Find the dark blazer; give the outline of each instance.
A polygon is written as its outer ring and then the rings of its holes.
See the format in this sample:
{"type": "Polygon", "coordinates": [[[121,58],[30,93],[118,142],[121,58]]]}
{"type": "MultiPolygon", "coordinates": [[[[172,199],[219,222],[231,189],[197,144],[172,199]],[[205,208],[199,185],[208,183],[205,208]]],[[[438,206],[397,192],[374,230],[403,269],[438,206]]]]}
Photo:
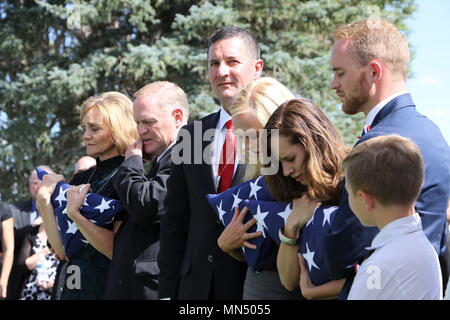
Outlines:
{"type": "MultiPolygon", "coordinates": [[[[209,155],[207,147],[211,145],[211,141],[203,141],[203,135],[207,129],[215,129],[219,118],[219,112],[210,115],[183,128],[180,132],[178,142],[172,152],[174,161],[168,183],[168,192],[165,205],[167,210],[161,221],[161,248],[159,258],[160,263],[159,298],[186,299],[242,299],[242,293],[247,265],[234,259],[219,248],[216,241],[224,229],[224,227],[207,201],[206,194],[217,193],[213,177],[212,166],[204,162],[203,155],[209,159],[209,155]],[[181,163],[174,163],[178,156],[185,157],[181,163]]],[[[239,164],[233,178],[233,186],[241,182],[245,171],[245,166],[239,164]]]]}
{"type": "MultiPolygon", "coordinates": [[[[397,97],[384,106],[374,119],[371,130],[360,139],[357,144],[377,136],[395,134],[411,139],[418,145],[424,158],[425,168],[425,179],[415,207],[421,218],[424,232],[439,255],[444,252],[447,237],[446,218],[446,212],[449,196],[450,182],[450,150],[438,127],[426,117],[418,113],[409,93],[397,97]]],[[[378,233],[378,229],[363,227],[348,206],[348,196],[344,191],[343,200],[332,224],[330,233],[325,240],[325,246],[326,266],[333,279],[350,278],[354,275],[353,269],[347,267],[359,262],[367,252],[364,248],[370,246],[374,236],[378,233]]],[[[348,282],[342,292],[341,298],[346,298],[349,288],[348,282]]]]}
{"type": "Polygon", "coordinates": [[[114,244],[113,255],[108,274],[105,299],[158,299],[158,275],[159,271],[157,256],[159,249],[160,219],[165,212],[164,201],[167,191],[166,186],[170,171],[171,161],[170,153],[171,147],[162,155],[160,160],[154,163],[147,175],[144,170],[142,158],[138,156],[132,156],[123,162],[116,175],[116,185],[119,196],[126,209],[122,224],[114,237],[114,244]]]}

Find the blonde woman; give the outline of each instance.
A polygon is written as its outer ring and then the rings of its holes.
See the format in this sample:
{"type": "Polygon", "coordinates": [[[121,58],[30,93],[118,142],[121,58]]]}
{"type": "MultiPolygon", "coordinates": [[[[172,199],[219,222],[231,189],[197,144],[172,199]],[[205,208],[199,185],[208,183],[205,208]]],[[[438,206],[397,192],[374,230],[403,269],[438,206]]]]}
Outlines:
{"type": "MultiPolygon", "coordinates": [[[[132,101],[126,96],[118,92],[107,92],[95,97],[91,97],[82,104],[80,114],[80,121],[84,131],[83,138],[87,154],[96,158],[97,165],[85,171],[75,174],[69,184],[76,186],[83,184],[90,184],[91,191],[113,199],[119,199],[112,182],[118,168],[123,161],[126,148],[137,139],[136,125],[132,114],[132,101]]],[[[107,228],[98,226],[84,217],[79,211],[87,190],[80,191],[78,187],[73,187],[67,194],[67,209],[68,217],[72,220],[88,242],[88,245],[79,251],[66,263],[60,269],[57,276],[56,287],[57,298],[64,299],[102,299],[104,292],[107,273],[112,253],[114,233],[118,230],[121,222],[115,222],[107,228]]],[[[68,260],[58,229],[50,199],[57,183],[65,179],[62,175],[49,174],[44,176],[37,194],[37,206],[42,216],[49,241],[59,258],[64,260],[68,260]]]]}
{"type": "MultiPolygon", "coordinates": [[[[284,102],[295,98],[292,92],[274,78],[264,77],[253,82],[241,91],[239,96],[235,99],[230,109],[237,138],[241,158],[247,163],[245,182],[261,175],[261,169],[263,160],[259,142],[259,133],[275,110],[284,102]]],[[[298,291],[290,292],[283,287],[276,269],[276,263],[277,249],[275,249],[264,270],[258,274],[248,268],[244,285],[243,300],[259,299],[263,300],[284,299],[297,299],[301,296],[298,291]]],[[[244,225],[242,222],[247,211],[243,209],[240,213],[236,211],[234,220],[225,229],[218,240],[218,246],[237,260],[244,261],[240,247],[255,248],[248,240],[260,236],[261,232],[247,233],[247,229],[257,222],[254,218],[244,225]]]]}

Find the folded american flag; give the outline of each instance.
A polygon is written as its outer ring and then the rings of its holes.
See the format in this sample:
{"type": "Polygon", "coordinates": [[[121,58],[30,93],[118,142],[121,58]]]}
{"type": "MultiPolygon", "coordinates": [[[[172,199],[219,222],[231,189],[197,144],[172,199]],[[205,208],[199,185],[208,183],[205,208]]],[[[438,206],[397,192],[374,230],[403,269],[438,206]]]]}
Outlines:
{"type": "MultiPolygon", "coordinates": [[[[68,217],[66,208],[67,202],[66,194],[71,185],[61,181],[56,185],[55,190],[51,197],[51,203],[54,210],[58,228],[66,253],[69,258],[73,257],[81,248],[87,246],[88,242],[79,230],[74,222],[68,217]]],[[[115,215],[123,209],[122,203],[118,200],[108,198],[95,193],[88,193],[80,210],[82,215],[98,226],[105,227],[111,224],[114,220],[115,215]]],[[[36,167],[38,179],[42,180],[42,178],[47,172],[36,167]]]]}
{"type": "MultiPolygon", "coordinates": [[[[280,228],[284,226],[287,219],[292,210],[292,203],[276,202],[270,194],[262,176],[231,188],[221,194],[209,194],[207,199],[225,226],[230,223],[236,206],[241,210],[247,206],[249,211],[244,219],[244,223],[255,217],[257,222],[248,232],[262,231],[262,236],[250,240],[249,242],[256,245],[256,249],[243,248],[244,257],[252,271],[261,271],[267,262],[274,244],[280,245],[279,232],[280,228]]],[[[316,286],[331,280],[325,268],[323,258],[323,242],[324,236],[329,230],[335,213],[338,207],[326,206],[321,206],[316,208],[310,221],[302,228],[299,244],[299,251],[303,256],[310,274],[311,280],[316,286]]]]}

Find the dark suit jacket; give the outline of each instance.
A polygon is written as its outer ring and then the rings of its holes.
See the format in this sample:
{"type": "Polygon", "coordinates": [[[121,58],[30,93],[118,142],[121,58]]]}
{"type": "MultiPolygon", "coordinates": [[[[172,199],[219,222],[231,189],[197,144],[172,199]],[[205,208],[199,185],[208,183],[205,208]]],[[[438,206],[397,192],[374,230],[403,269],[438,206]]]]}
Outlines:
{"type": "MultiPolygon", "coordinates": [[[[202,140],[203,134],[207,129],[215,129],[220,113],[214,113],[183,128],[180,132],[178,142],[172,151],[174,162],[168,182],[168,191],[166,202],[167,211],[161,221],[161,247],[159,259],[160,263],[159,298],[198,299],[241,299],[247,265],[234,259],[219,248],[216,241],[224,229],[224,227],[207,201],[206,194],[217,192],[213,177],[212,166],[204,162],[203,153],[209,160],[210,154],[204,151],[211,142],[202,140]],[[185,157],[180,164],[175,163],[175,157],[179,155],[185,157]],[[186,147],[180,152],[180,146],[186,147]]],[[[243,178],[245,166],[239,165],[233,178],[233,185],[240,183],[243,178]]]]}
{"type": "MultiPolygon", "coordinates": [[[[395,134],[412,139],[419,147],[423,156],[425,165],[425,179],[422,189],[415,206],[416,210],[421,217],[424,231],[437,253],[442,254],[445,248],[447,236],[446,221],[446,210],[449,197],[450,179],[450,150],[438,127],[426,117],[417,112],[410,94],[404,94],[394,99],[384,106],[374,119],[371,130],[359,140],[357,144],[377,136],[395,134]]],[[[378,228],[367,228],[362,226],[348,205],[348,196],[345,192],[343,199],[328,236],[325,240],[325,261],[328,270],[333,279],[346,278],[351,278],[354,274],[349,266],[358,263],[366,253],[365,247],[369,247],[373,238],[378,232],[378,228]]],[[[349,288],[348,283],[340,298],[346,298],[349,288]]]]}
{"type": "Polygon", "coordinates": [[[126,209],[122,224],[115,236],[113,255],[108,274],[105,299],[158,299],[158,275],[159,271],[157,256],[159,249],[160,219],[165,212],[164,201],[167,191],[166,186],[170,171],[171,161],[170,152],[172,148],[168,148],[157,163],[154,163],[148,174],[144,171],[142,158],[138,156],[133,156],[124,161],[117,172],[116,186],[120,198],[126,209]]]}

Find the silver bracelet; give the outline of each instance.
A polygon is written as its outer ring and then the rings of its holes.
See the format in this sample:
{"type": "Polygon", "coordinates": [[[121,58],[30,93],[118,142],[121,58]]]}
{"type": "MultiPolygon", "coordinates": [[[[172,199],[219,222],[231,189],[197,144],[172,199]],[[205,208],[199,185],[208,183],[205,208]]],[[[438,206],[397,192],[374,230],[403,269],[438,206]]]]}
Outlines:
{"type": "Polygon", "coordinates": [[[292,239],[287,237],[283,234],[284,228],[283,226],[279,231],[279,235],[280,241],[289,246],[294,246],[298,244],[298,238],[296,239],[292,239]]]}

